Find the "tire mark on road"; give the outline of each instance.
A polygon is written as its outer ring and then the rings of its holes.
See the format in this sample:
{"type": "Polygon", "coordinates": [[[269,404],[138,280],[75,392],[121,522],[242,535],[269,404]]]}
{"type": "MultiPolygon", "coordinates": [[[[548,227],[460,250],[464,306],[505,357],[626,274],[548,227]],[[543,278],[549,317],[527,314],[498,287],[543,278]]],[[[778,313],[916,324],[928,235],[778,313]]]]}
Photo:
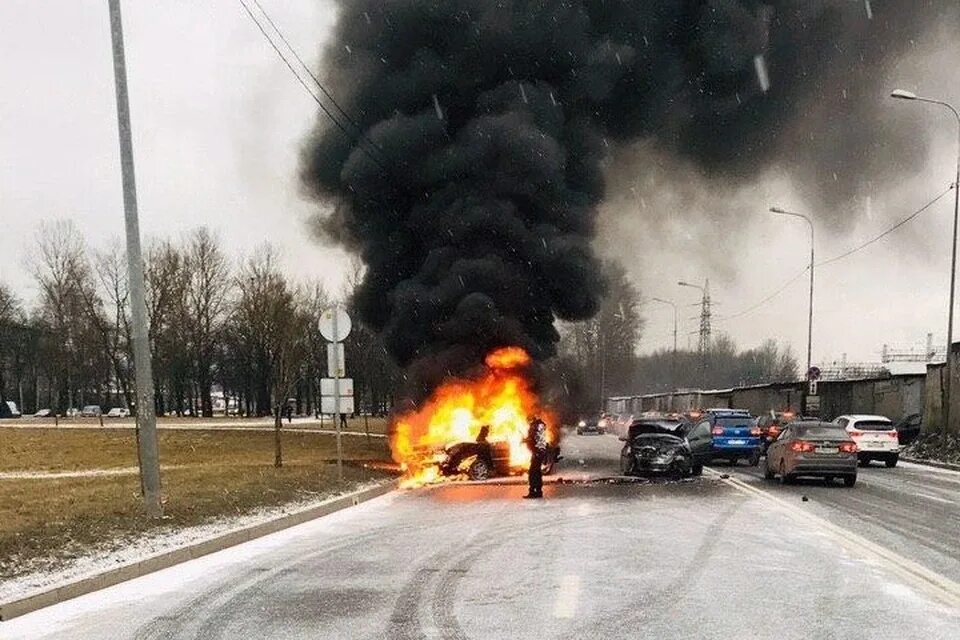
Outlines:
{"type": "Polygon", "coordinates": [[[692,557],[684,566],[679,574],[664,586],[626,604],[601,620],[595,620],[586,625],[581,625],[562,635],[562,639],[577,640],[588,637],[616,638],[627,632],[627,638],[636,638],[641,624],[650,620],[661,618],[671,612],[679,605],[684,590],[704,572],[706,564],[718,546],[719,539],[728,522],[747,501],[747,497],[741,497],[716,517],[704,531],[700,543],[692,557]]]}

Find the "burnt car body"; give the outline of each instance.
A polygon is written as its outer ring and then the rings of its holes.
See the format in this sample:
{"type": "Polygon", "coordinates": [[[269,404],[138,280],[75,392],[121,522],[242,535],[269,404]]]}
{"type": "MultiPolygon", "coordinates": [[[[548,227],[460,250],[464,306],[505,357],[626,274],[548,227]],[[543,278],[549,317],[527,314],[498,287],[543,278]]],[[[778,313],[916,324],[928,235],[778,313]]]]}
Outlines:
{"type": "Polygon", "coordinates": [[[626,436],[619,438],[625,443],[621,452],[620,468],[622,475],[637,475],[645,473],[661,473],[677,478],[702,474],[704,457],[709,455],[710,441],[694,444],[684,436],[684,424],[678,421],[666,419],[645,419],[634,421],[630,426],[626,436]]]}
{"type": "MultiPolygon", "coordinates": [[[[441,474],[448,477],[464,475],[471,480],[484,480],[489,478],[510,476],[513,471],[510,462],[510,445],[506,442],[462,442],[445,447],[443,454],[437,464],[441,474]]],[[[546,475],[552,473],[560,456],[560,445],[548,445],[541,471],[546,475]]]]}

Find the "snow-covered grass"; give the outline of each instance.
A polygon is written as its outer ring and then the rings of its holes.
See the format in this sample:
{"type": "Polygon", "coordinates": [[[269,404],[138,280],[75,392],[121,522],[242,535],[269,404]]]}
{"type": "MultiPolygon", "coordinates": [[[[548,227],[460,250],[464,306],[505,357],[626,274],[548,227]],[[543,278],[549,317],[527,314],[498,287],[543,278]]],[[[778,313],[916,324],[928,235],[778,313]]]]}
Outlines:
{"type": "Polygon", "coordinates": [[[922,435],[909,445],[904,448],[903,455],[916,460],[925,460],[956,465],[960,465],[960,435],[953,433],[948,434],[945,446],[940,433],[927,433],[922,435]]]}
{"type": "Polygon", "coordinates": [[[347,483],[342,487],[324,494],[320,493],[287,503],[269,507],[256,507],[241,515],[223,516],[216,517],[205,523],[186,527],[164,526],[136,535],[118,535],[112,539],[68,549],[72,555],[55,560],[51,558],[36,558],[23,564],[21,572],[15,577],[0,582],[0,602],[18,599],[161,554],[218,537],[227,533],[271,521],[283,516],[316,507],[342,494],[374,486],[384,481],[383,478],[358,482],[347,483]]]}
{"type": "Polygon", "coordinates": [[[269,433],[229,431],[164,431],[159,434],[166,519],[158,522],[143,517],[138,474],[129,472],[137,464],[135,438],[133,431],[88,429],[0,429],[0,562],[0,584],[37,572],[55,571],[93,553],[97,556],[126,548],[147,536],[162,539],[187,530],[257,513],[263,509],[282,509],[301,502],[319,500],[366,482],[391,477],[385,439],[344,438],[345,483],[336,480],[335,437],[314,433],[288,433],[284,435],[284,467],[274,468],[273,436],[269,433]]]}

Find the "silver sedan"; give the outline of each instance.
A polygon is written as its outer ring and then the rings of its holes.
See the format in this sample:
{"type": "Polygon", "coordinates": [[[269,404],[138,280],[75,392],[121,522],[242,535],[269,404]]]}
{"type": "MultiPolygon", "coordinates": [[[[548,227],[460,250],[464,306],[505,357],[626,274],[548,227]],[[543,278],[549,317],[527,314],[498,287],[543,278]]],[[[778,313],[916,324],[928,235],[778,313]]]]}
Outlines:
{"type": "Polygon", "coordinates": [[[802,476],[825,478],[828,482],[840,476],[848,488],[855,485],[857,477],[857,445],[844,429],[835,424],[821,422],[805,421],[791,423],[786,427],[777,440],[769,445],[765,465],[765,477],[769,480],[779,477],[781,483],[788,484],[802,476]]]}

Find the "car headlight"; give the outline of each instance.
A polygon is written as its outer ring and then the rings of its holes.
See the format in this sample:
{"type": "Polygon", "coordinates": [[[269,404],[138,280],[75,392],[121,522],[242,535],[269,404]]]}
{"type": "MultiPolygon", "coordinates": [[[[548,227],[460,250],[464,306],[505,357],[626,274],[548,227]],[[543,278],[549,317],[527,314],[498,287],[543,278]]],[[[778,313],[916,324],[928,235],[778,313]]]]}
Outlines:
{"type": "Polygon", "coordinates": [[[598,427],[602,427],[600,428],[606,427],[607,423],[607,420],[605,419],[601,419],[598,423],[598,427]]]}
{"type": "Polygon", "coordinates": [[[586,426],[586,422],[584,420],[580,420],[578,424],[579,427],[584,427],[586,426]]]}

